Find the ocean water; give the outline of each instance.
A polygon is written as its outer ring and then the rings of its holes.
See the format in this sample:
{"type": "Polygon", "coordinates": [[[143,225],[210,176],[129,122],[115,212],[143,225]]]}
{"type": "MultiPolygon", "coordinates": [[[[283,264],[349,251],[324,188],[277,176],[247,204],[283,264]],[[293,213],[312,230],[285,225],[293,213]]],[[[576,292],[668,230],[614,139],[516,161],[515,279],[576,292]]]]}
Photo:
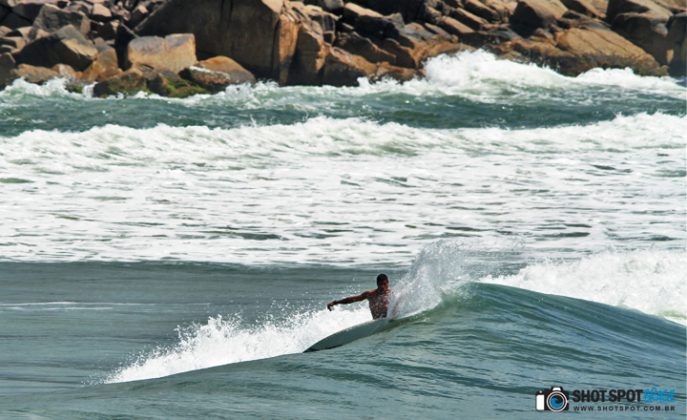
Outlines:
{"type": "Polygon", "coordinates": [[[502,60],[480,51],[431,59],[424,78],[402,83],[361,81],[358,87],[279,87],[270,83],[233,87],[220,94],[179,99],[145,96],[99,99],[67,92],[59,79],[40,87],[17,81],[0,95],[0,418],[456,418],[533,418],[537,391],[560,385],[566,390],[656,389],[672,391],[668,402],[571,402],[568,416],[608,418],[686,418],[687,268],[687,88],[674,79],[636,76],[628,70],[593,70],[572,79],[545,68],[502,60]],[[304,354],[305,348],[336,331],[371,319],[364,304],[323,308],[331,300],[372,288],[377,272],[389,273],[393,290],[392,306],[402,320],[391,329],[333,350],[304,354]]]}

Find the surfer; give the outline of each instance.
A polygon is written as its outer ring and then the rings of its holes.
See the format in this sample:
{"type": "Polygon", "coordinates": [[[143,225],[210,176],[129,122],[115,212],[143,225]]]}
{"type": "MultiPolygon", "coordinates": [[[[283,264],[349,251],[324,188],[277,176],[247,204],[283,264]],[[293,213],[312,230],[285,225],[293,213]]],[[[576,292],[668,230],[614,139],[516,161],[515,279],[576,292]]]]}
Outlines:
{"type": "Polygon", "coordinates": [[[391,291],[389,284],[389,280],[386,274],[379,274],[377,277],[377,289],[371,290],[364,292],[359,295],[352,296],[339,300],[335,300],[327,304],[327,308],[330,312],[333,306],[340,304],[348,304],[365,300],[368,300],[369,306],[373,319],[387,318],[387,313],[389,301],[389,295],[391,291]]]}

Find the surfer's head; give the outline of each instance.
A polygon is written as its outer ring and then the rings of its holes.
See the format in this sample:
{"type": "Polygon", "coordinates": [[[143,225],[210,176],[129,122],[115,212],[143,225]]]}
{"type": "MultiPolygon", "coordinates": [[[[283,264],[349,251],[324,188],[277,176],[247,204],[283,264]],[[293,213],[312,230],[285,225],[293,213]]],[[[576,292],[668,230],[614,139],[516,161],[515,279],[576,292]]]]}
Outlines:
{"type": "Polygon", "coordinates": [[[377,276],[376,280],[378,289],[388,289],[389,285],[389,280],[387,275],[382,273],[377,276]]]}

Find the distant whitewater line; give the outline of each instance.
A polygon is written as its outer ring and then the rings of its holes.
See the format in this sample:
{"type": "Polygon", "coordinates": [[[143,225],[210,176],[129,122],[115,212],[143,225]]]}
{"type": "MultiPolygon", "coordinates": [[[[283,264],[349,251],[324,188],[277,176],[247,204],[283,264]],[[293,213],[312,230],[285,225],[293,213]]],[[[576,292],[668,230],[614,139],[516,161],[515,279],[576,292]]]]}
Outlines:
{"type": "Polygon", "coordinates": [[[395,123],[382,124],[358,119],[315,118],[293,125],[249,126],[230,129],[159,126],[145,130],[110,125],[76,133],[34,130],[12,138],[1,138],[0,180],[5,192],[0,235],[4,260],[41,261],[101,260],[175,260],[265,264],[285,262],[339,264],[393,263],[402,265],[424,242],[449,237],[490,237],[505,234],[529,237],[530,244],[561,246],[572,249],[637,246],[624,242],[624,237],[645,229],[649,221],[653,230],[640,234],[641,243],[677,247],[685,241],[680,209],[684,209],[684,192],[678,179],[684,179],[684,131],[687,118],[657,113],[625,116],[592,124],[529,129],[418,129],[395,123]],[[599,201],[585,191],[604,191],[605,200],[599,201]],[[632,191],[637,198],[628,204],[626,192],[632,191]],[[658,221],[646,207],[663,215],[658,221]],[[377,200],[385,200],[382,214],[377,200]],[[454,170],[457,161],[465,171],[454,170]],[[31,196],[31,207],[23,204],[31,196]],[[443,195],[441,206],[434,204],[443,195]]]}
{"type": "MultiPolygon", "coordinates": [[[[486,51],[466,51],[451,55],[442,55],[429,59],[425,66],[425,76],[404,82],[389,80],[371,82],[364,78],[359,79],[359,87],[309,86],[281,87],[276,82],[260,82],[252,86],[247,84],[227,87],[225,91],[212,95],[198,95],[182,99],[164,98],[154,94],[139,93],[134,97],[184,103],[191,105],[207,105],[207,101],[239,103],[244,107],[263,106],[265,101],[293,101],[293,95],[317,96],[382,94],[391,92],[417,96],[428,95],[462,96],[474,101],[492,102],[513,98],[512,91],[518,91],[525,98],[532,95],[526,90],[534,88],[571,90],[590,87],[616,87],[659,94],[679,99],[685,99],[687,90],[675,79],[668,77],[642,76],[636,74],[630,69],[593,69],[574,77],[562,75],[549,68],[501,59],[486,51]]],[[[87,100],[114,100],[118,98],[97,99],[92,97],[92,85],[80,93],[69,92],[65,86],[67,81],[63,79],[54,79],[43,85],[30,84],[19,78],[0,93],[0,99],[23,94],[42,96],[62,95],[87,100]]],[[[540,91],[536,94],[545,94],[540,91]]]]}

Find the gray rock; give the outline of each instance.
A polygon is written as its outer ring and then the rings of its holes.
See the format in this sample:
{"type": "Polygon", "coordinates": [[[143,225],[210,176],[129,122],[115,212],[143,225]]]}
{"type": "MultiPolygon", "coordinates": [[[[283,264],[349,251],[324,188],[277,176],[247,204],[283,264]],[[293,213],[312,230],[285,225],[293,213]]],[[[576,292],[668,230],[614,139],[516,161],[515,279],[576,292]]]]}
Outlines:
{"type": "Polygon", "coordinates": [[[98,51],[89,41],[85,39],[77,29],[69,25],[49,35],[35,40],[24,47],[16,57],[18,63],[44,67],[51,67],[57,64],[66,64],[79,71],[83,70],[88,67],[95,58],[98,51]]]}
{"type": "Polygon", "coordinates": [[[21,28],[22,27],[31,26],[31,22],[28,20],[14,13],[9,13],[0,23],[0,25],[13,29],[21,28]]]}
{"type": "Polygon", "coordinates": [[[59,9],[56,5],[46,4],[41,9],[33,24],[34,29],[39,29],[51,33],[56,31],[68,25],[70,25],[77,29],[81,34],[86,35],[90,30],[90,21],[83,13],[59,9]]]}
{"type": "Polygon", "coordinates": [[[53,4],[57,2],[54,0],[24,0],[20,1],[17,1],[17,5],[12,8],[13,12],[31,21],[35,20],[39,13],[41,8],[46,4],[51,3],[53,4]]]}

